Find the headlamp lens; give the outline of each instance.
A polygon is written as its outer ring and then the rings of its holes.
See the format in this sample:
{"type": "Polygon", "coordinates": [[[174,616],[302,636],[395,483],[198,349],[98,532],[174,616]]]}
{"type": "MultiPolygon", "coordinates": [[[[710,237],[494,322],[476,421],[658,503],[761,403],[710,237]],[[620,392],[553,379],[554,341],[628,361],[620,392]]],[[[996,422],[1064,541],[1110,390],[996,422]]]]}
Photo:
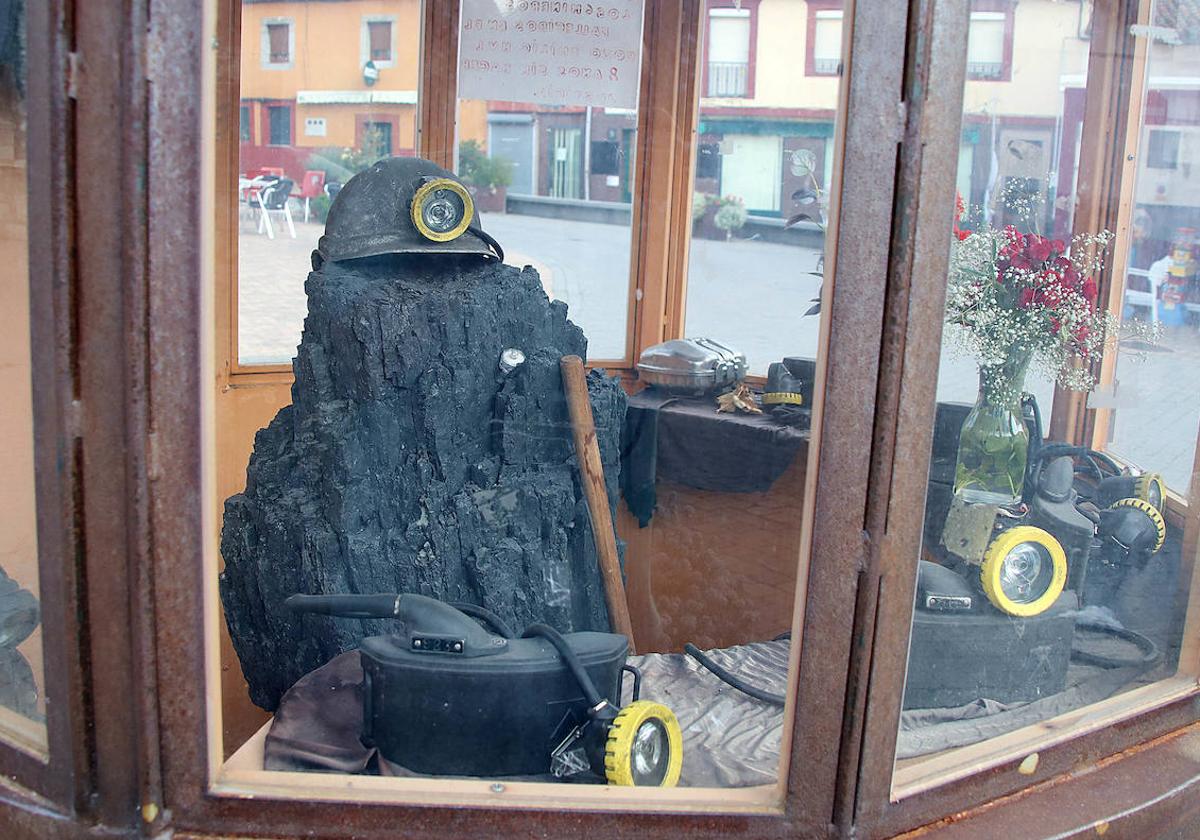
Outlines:
{"type": "Polygon", "coordinates": [[[636,785],[661,785],[669,764],[669,745],[667,731],[658,719],[650,719],[642,723],[637,730],[632,747],[632,774],[636,785]]]}
{"type": "Polygon", "coordinates": [[[1147,501],[1158,510],[1161,512],[1163,508],[1163,501],[1161,488],[1161,484],[1156,479],[1149,482],[1147,490],[1147,501]]]}
{"type": "Polygon", "coordinates": [[[1053,564],[1049,553],[1042,545],[1031,542],[1020,542],[1003,559],[1000,571],[1000,588],[1007,597],[1017,603],[1024,604],[1034,602],[1045,593],[1053,578],[1053,564]]]}
{"type": "Polygon", "coordinates": [[[445,233],[452,230],[457,226],[464,216],[465,208],[461,197],[455,193],[445,189],[437,189],[424,202],[421,208],[422,217],[429,228],[438,233],[445,233]]]}
{"type": "Polygon", "coordinates": [[[465,187],[450,178],[430,178],[417,187],[411,202],[410,211],[413,224],[423,237],[434,242],[448,242],[455,239],[465,232],[474,214],[473,203],[465,187]]]}

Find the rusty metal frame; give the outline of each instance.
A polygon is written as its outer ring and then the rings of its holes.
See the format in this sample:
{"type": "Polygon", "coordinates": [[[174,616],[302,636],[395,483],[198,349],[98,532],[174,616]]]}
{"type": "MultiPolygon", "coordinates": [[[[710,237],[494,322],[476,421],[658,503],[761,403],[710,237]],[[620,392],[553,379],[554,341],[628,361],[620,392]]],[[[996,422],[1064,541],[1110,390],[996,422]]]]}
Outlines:
{"type": "MultiPolygon", "coordinates": [[[[861,644],[852,666],[851,687],[858,687],[847,715],[847,737],[843,749],[838,825],[863,837],[886,837],[966,811],[1034,786],[1054,784],[1067,773],[1195,722],[1200,714],[1200,700],[1194,692],[1129,716],[1099,731],[1073,737],[1042,749],[1033,773],[1017,774],[1014,762],[982,769],[896,801],[892,797],[893,766],[906,668],[921,531],[921,518],[930,453],[945,288],[951,215],[955,190],[955,165],[964,76],[968,2],[964,0],[915,0],[906,92],[910,116],[896,198],[896,253],[890,269],[883,342],[885,363],[880,375],[875,442],[866,528],[871,544],[856,622],[856,639],[861,644]]],[[[1098,8],[1093,58],[1107,36],[1126,27],[1131,0],[1098,8]]],[[[1098,136],[1104,131],[1093,125],[1090,134],[1098,136]]]]}
{"type": "MultiPolygon", "coordinates": [[[[762,836],[824,835],[831,821],[842,718],[841,698],[854,641],[851,634],[856,576],[846,572],[865,560],[862,512],[866,507],[872,431],[860,419],[873,415],[892,213],[892,194],[901,124],[900,99],[907,7],[885,0],[862,0],[847,35],[854,45],[843,89],[845,151],[834,258],[836,280],[825,286],[831,348],[826,360],[825,434],[810,480],[819,527],[814,532],[800,665],[788,794],[781,816],[629,814],[401,807],[367,803],[343,810],[304,801],[247,800],[209,794],[207,773],[210,754],[203,701],[205,621],[197,593],[202,590],[202,546],[212,538],[201,517],[204,434],[196,403],[207,386],[197,364],[203,350],[202,257],[194,237],[167,235],[168,230],[197,230],[202,222],[199,199],[169,201],[153,193],[148,197],[150,226],[164,233],[148,237],[149,376],[148,401],[155,467],[151,497],[153,600],[133,594],[140,607],[157,615],[157,680],[162,750],[163,801],[178,829],[221,832],[308,832],[390,836],[401,823],[410,836],[485,834],[535,827],[549,833],[614,832],[627,822],[648,837],[674,837],[684,830],[701,837],[750,833],[762,836]]],[[[156,96],[150,120],[150,180],[167,172],[199,182],[196,149],[201,144],[201,11],[190,0],[150,0],[157,52],[174,58],[155,67],[156,96]]]]}
{"type": "MultiPolygon", "coordinates": [[[[51,763],[27,767],[0,746],[0,768],[46,795],[59,814],[34,817],[38,802],[5,809],[4,823],[40,836],[83,836],[90,821],[120,831],[251,835],[332,835],[429,837],[509,834],[677,837],[883,835],[940,819],[1056,776],[1193,722],[1198,712],[1192,697],[1044,751],[1034,776],[991,771],[891,804],[889,788],[903,673],[919,534],[918,523],[933,410],[931,377],[940,331],[938,276],[944,275],[953,174],[942,145],[957,141],[957,104],[942,96],[953,51],[962,49],[966,0],[858,0],[851,24],[839,130],[843,153],[830,236],[833,276],[824,289],[825,339],[816,422],[821,442],[808,475],[808,557],[786,798],[780,814],[747,815],[568,812],[358,804],[352,808],[294,800],[221,797],[210,792],[205,659],[204,546],[214,538],[204,517],[205,421],[201,414],[214,386],[206,319],[203,191],[152,191],[149,183],[203,183],[205,6],[190,0],[57,0],[29,7],[39,17],[30,45],[45,45],[44,110],[31,113],[31,167],[46,166],[54,188],[31,195],[31,215],[48,221],[51,242],[31,254],[31,264],[53,281],[33,286],[34,341],[51,350],[35,358],[35,376],[54,387],[36,390],[39,523],[47,614],[47,679],[65,701],[51,711],[51,763]],[[68,50],[85,57],[74,109],[67,95],[68,50]]],[[[1196,733],[1186,730],[1135,752],[1173,756],[1181,774],[1195,765],[1180,745],[1196,733]]],[[[1100,803],[1105,791],[1092,785],[1087,801],[1100,803]]]]}
{"type": "Polygon", "coordinates": [[[35,476],[39,583],[42,618],[44,683],[47,697],[47,754],[44,760],[0,741],[0,771],[64,809],[81,808],[90,783],[84,675],[78,648],[81,573],[78,525],[79,429],[72,406],[78,397],[77,334],[70,326],[77,292],[71,257],[73,242],[73,140],[75,118],[66,70],[73,36],[68,2],[58,0],[26,6],[28,41],[27,143],[30,313],[33,391],[35,476]]]}

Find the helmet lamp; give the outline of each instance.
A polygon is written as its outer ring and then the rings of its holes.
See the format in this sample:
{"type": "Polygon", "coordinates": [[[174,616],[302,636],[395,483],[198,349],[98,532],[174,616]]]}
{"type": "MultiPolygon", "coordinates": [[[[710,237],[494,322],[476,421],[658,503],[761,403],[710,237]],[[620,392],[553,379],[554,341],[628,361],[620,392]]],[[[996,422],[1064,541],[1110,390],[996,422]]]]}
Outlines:
{"type": "Polygon", "coordinates": [[[1065,552],[1057,539],[1045,530],[1031,526],[1020,526],[1003,531],[990,545],[985,553],[981,571],[981,582],[985,593],[993,605],[1009,615],[1028,617],[1037,615],[1049,608],[1061,594],[1066,581],[1067,567],[1065,552]]]}
{"type": "Polygon", "coordinates": [[[433,178],[425,181],[415,192],[411,205],[411,215],[414,226],[426,239],[436,242],[446,242],[457,238],[466,230],[474,214],[473,202],[467,190],[459,183],[448,178],[433,178]]]}

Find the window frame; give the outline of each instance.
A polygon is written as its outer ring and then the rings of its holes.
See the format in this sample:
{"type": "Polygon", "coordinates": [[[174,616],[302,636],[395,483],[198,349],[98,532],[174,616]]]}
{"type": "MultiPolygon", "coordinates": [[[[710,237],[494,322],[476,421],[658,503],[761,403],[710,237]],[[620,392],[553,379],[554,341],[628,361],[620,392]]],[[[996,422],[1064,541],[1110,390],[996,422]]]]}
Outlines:
{"type": "MultiPolygon", "coordinates": [[[[60,806],[70,807],[78,791],[94,783],[90,769],[81,759],[89,745],[81,686],[87,677],[83,664],[79,614],[83,571],[77,563],[80,540],[80,491],[85,471],[79,439],[81,425],[87,422],[77,411],[81,381],[70,374],[80,363],[80,334],[69,325],[79,282],[106,268],[93,265],[91,271],[74,269],[75,244],[86,234],[114,225],[114,219],[78,219],[72,214],[75,177],[71,164],[74,158],[105,160],[108,151],[85,132],[98,126],[94,111],[77,111],[68,91],[67,57],[73,42],[95,46],[113,34],[90,9],[69,15],[66,0],[26,5],[27,114],[26,119],[28,254],[29,309],[31,364],[38,583],[43,656],[41,680],[47,698],[44,745],[39,735],[6,729],[0,737],[0,772],[60,806]]],[[[91,87],[115,70],[101,58],[91,87]]],[[[117,52],[109,50],[113,63],[117,52]]]]}
{"type": "MultiPolygon", "coordinates": [[[[66,835],[81,824],[111,826],[115,831],[162,824],[156,694],[150,535],[151,483],[157,468],[150,417],[151,327],[195,335],[195,325],[162,317],[174,304],[155,295],[149,276],[163,268],[159,207],[198,208],[198,202],[151,192],[145,169],[163,161],[167,135],[182,136],[179,114],[196,103],[180,104],[173,93],[193,87],[199,101],[198,70],[187,59],[200,53],[200,29],[164,31],[147,25],[146,11],[106,0],[86,3],[52,0],[27,5],[28,152],[30,229],[39,232],[30,242],[30,319],[32,363],[39,583],[42,623],[48,747],[44,757],[0,741],[0,770],[5,776],[6,817],[18,831],[66,835]],[[172,59],[155,78],[163,87],[148,86],[146,56],[163,43],[173,43],[172,59]],[[152,108],[162,132],[152,138],[146,130],[152,108]],[[107,213],[78,212],[90,202],[105,202],[107,213]],[[88,73],[75,73],[78,56],[88,56],[88,73]],[[117,112],[143,117],[114,122],[117,112]]],[[[193,137],[172,160],[171,177],[199,184],[199,154],[193,137]]],[[[196,412],[195,400],[174,404],[171,413],[196,412]]]]}
{"type": "Polygon", "coordinates": [[[1147,141],[1146,164],[1147,168],[1168,171],[1178,170],[1180,165],[1179,161],[1182,132],[1179,128],[1159,127],[1147,130],[1147,141]],[[1173,138],[1173,145],[1171,151],[1171,158],[1169,165],[1163,156],[1164,151],[1163,142],[1169,137],[1173,138]],[[1157,150],[1155,142],[1156,137],[1159,141],[1157,150]]]}
{"type": "Polygon", "coordinates": [[[290,70],[294,68],[295,62],[295,44],[296,36],[294,19],[287,17],[265,17],[261,22],[260,53],[260,66],[267,70],[290,70]],[[286,61],[280,62],[272,60],[270,30],[271,26],[286,26],[288,35],[288,57],[286,61]]]}
{"type": "Polygon", "coordinates": [[[360,37],[360,66],[364,66],[370,60],[377,69],[387,69],[395,66],[398,60],[397,49],[397,15],[364,15],[361,22],[360,37]],[[386,23],[389,27],[389,59],[374,59],[372,55],[370,28],[372,23],[386,23]]]}
{"type": "Polygon", "coordinates": [[[253,143],[254,132],[253,131],[253,109],[249,103],[239,105],[239,141],[246,143],[253,143]]]}
{"type": "Polygon", "coordinates": [[[840,22],[844,28],[845,21],[844,3],[840,0],[807,0],[807,24],[805,48],[805,75],[815,77],[837,77],[840,72],[840,66],[831,72],[817,72],[815,50],[817,22],[821,15],[835,11],[841,15],[840,22]]]}
{"type": "MultiPolygon", "coordinates": [[[[879,472],[897,462],[921,467],[922,426],[928,434],[932,396],[922,389],[922,340],[940,321],[914,304],[928,303],[946,221],[943,200],[954,191],[952,173],[922,179],[909,141],[904,158],[876,154],[880,134],[908,141],[936,114],[910,99],[905,122],[896,106],[904,70],[917,79],[954,80],[925,66],[914,33],[947,33],[924,18],[907,23],[899,4],[881,4],[856,22],[845,98],[842,217],[850,221],[828,258],[839,270],[824,292],[831,342],[815,421],[830,428],[807,482],[815,498],[803,524],[813,534],[802,619],[806,637],[790,690],[799,696],[789,741],[793,773],[781,814],[663,814],[564,811],[550,804],[527,810],[362,803],[353,808],[285,799],[277,789],[210,790],[209,768],[220,761],[206,732],[221,711],[195,688],[220,682],[211,658],[205,661],[203,635],[215,629],[216,611],[195,596],[207,584],[202,554],[215,535],[215,503],[205,492],[212,468],[200,449],[216,425],[211,396],[215,388],[240,388],[219,368],[227,353],[199,325],[226,317],[211,287],[230,244],[216,235],[235,188],[219,175],[237,166],[237,122],[205,110],[217,86],[228,103],[240,100],[213,52],[238,41],[228,16],[204,17],[215,1],[155,0],[133,9],[110,0],[82,3],[29,4],[30,99],[46,105],[30,109],[30,168],[50,175],[30,187],[30,216],[44,232],[30,264],[46,281],[31,288],[36,377],[55,386],[36,390],[39,530],[48,690],[61,699],[49,709],[50,761],[42,764],[0,742],[0,770],[28,789],[6,785],[6,811],[14,825],[67,834],[97,825],[118,830],[277,835],[321,831],[391,838],[398,823],[418,834],[638,832],[650,839],[683,833],[826,836],[832,830],[874,838],[965,811],[1034,784],[1038,791],[965,814],[955,825],[968,832],[980,815],[1009,813],[1009,825],[1068,801],[1088,784],[1087,804],[1100,803],[1114,776],[1133,778],[1135,806],[1112,817],[1116,830],[1190,815],[1183,791],[1194,779],[1196,690],[1130,713],[1110,726],[1044,750],[1033,775],[987,771],[891,804],[888,742],[865,737],[885,725],[894,691],[895,648],[879,645],[911,617],[912,539],[878,524],[905,484],[879,472]],[[211,186],[184,196],[145,186],[173,179],[211,186]],[[71,75],[72,52],[87,56],[89,73],[71,75]],[[76,213],[78,207],[103,199],[110,213],[76,213]],[[1139,745],[1111,765],[1096,759],[1139,745]],[[122,110],[136,118],[115,125],[110,113],[122,110]],[[1084,768],[1074,780],[1051,779],[1084,768]],[[1161,774],[1179,787],[1159,786],[1161,774]]],[[[665,51],[686,49],[660,18],[654,33],[665,51]]],[[[454,138],[444,119],[421,120],[425,137],[454,138]]],[[[441,9],[425,15],[425,33],[446,31],[441,9]]],[[[663,68],[655,83],[671,91],[682,79],[663,68]]],[[[1085,429],[1087,424],[1064,409],[1062,428],[1085,429]]],[[[420,106],[427,115],[446,108],[446,96],[420,106]]],[[[922,135],[958,147],[940,128],[922,135]]],[[[914,503],[894,503],[896,515],[911,515],[914,503]]],[[[1096,40],[1111,39],[1112,35],[1098,18],[1096,40]]],[[[665,150],[679,153],[689,145],[677,137],[665,150]]],[[[444,158],[453,148],[444,142],[429,153],[444,158]]]]}
{"type": "MultiPolygon", "coordinates": [[[[413,830],[483,832],[493,827],[536,824],[549,831],[637,824],[647,837],[677,837],[681,827],[739,833],[751,824],[769,832],[825,833],[833,807],[846,664],[850,657],[855,578],[845,574],[847,554],[862,556],[861,512],[865,504],[871,430],[856,420],[873,410],[886,266],[891,247],[892,191],[901,121],[895,93],[901,86],[908,10],[904,4],[883,4],[843,31],[856,45],[861,72],[847,74],[841,93],[838,145],[846,151],[836,179],[850,186],[833,210],[827,259],[839,278],[824,285],[829,317],[822,336],[841,335],[820,364],[831,372],[824,395],[817,398],[815,427],[822,428],[821,405],[829,406],[829,430],[807,479],[811,506],[805,518],[821,517],[829,525],[815,534],[801,581],[831,597],[825,600],[797,593],[797,617],[809,642],[796,648],[791,690],[797,693],[794,721],[785,728],[784,760],[804,769],[789,774],[779,807],[751,817],[735,792],[701,804],[655,805],[653,810],[684,811],[668,818],[640,812],[603,813],[594,805],[571,800],[525,800],[524,811],[495,808],[456,809],[441,796],[434,807],[373,802],[339,813],[337,830],[387,833],[401,817],[413,830]],[[855,222],[838,227],[839,215],[855,222]]],[[[248,375],[232,376],[228,363],[228,316],[221,264],[228,270],[231,243],[214,237],[217,268],[213,312],[219,323],[214,370],[196,371],[194,359],[204,356],[203,337],[185,329],[155,333],[155,392],[164,410],[158,438],[159,456],[178,467],[160,476],[154,513],[173,526],[154,547],[155,597],[160,610],[171,608],[170,629],[159,623],[159,644],[174,655],[160,658],[158,680],[162,742],[178,746],[163,758],[166,798],[178,828],[267,827],[274,831],[310,830],[323,812],[321,803],[285,799],[280,788],[248,788],[233,781],[211,789],[220,772],[219,740],[206,734],[220,730],[219,677],[208,639],[216,639],[214,520],[217,494],[196,488],[195,477],[207,472],[198,443],[220,434],[211,403],[201,416],[180,407],[188,400],[211,401],[212,381],[220,392],[256,384],[248,375]],[[197,707],[196,685],[207,685],[207,703],[197,707]],[[194,596],[205,590],[204,606],[194,596]]],[[[643,126],[638,138],[637,181],[642,199],[635,207],[636,294],[629,302],[652,316],[634,319],[634,347],[661,341],[686,286],[679,266],[686,265],[687,237],[669,234],[689,230],[692,156],[690,124],[695,117],[699,76],[696,52],[704,6],[697,0],[679,4],[650,1],[644,40],[655,60],[643,78],[643,126]]],[[[444,165],[453,155],[454,52],[433,50],[422,64],[419,137],[425,155],[444,165]]],[[[154,278],[156,299],[173,300],[172,318],[200,324],[207,304],[188,289],[212,287],[189,261],[187,271],[161,269],[154,278]]],[[[227,230],[231,188],[223,174],[237,156],[225,137],[231,128],[218,125],[211,176],[216,186],[215,231],[227,230]]],[[[424,4],[423,44],[455,34],[457,10],[449,4],[424,4]]],[[[167,14],[190,38],[204,23],[186,0],[154,0],[157,15],[167,14]]],[[[194,217],[192,208],[161,202],[155,207],[164,225],[194,217]]],[[[178,107],[192,115],[183,125],[209,126],[197,97],[178,96],[178,107]]],[[[226,91],[217,100],[231,104],[227,59],[201,50],[194,63],[219,62],[226,91]]],[[[197,137],[189,134],[158,161],[164,168],[195,146],[197,137]]],[[[193,65],[174,79],[180,91],[194,89],[206,75],[193,65]]],[[[191,254],[191,242],[163,242],[164,256],[191,254]]],[[[231,28],[227,2],[221,31],[231,28]]],[[[344,784],[333,799],[350,799],[344,784]]]]}
{"type": "MultiPolygon", "coordinates": [[[[842,36],[856,48],[847,55],[839,135],[844,151],[828,262],[837,270],[823,291],[832,341],[822,367],[817,428],[828,428],[809,479],[807,588],[797,603],[805,635],[790,689],[797,698],[789,752],[793,767],[807,767],[805,784],[792,772],[782,813],[752,817],[690,813],[666,820],[638,813],[472,810],[374,802],[341,814],[339,829],[386,833],[399,815],[424,830],[486,831],[497,826],[537,825],[587,830],[627,821],[644,828],[647,837],[669,836],[698,825],[733,834],[746,829],[748,819],[764,831],[824,833],[830,821],[874,837],[911,828],[1030,786],[1196,721],[1196,688],[1163,693],[1109,721],[1111,725],[1039,749],[1041,762],[1029,777],[980,769],[892,801],[892,762],[912,614],[921,506],[912,492],[927,463],[934,402],[928,372],[936,362],[941,323],[936,277],[944,276],[962,109],[953,96],[925,102],[913,96],[915,88],[963,89],[969,8],[964,0],[942,0],[909,22],[904,4],[881,4],[855,19],[850,3],[842,36]],[[893,127],[903,156],[880,154],[880,126],[893,127]],[[918,137],[951,153],[920,157],[918,137]],[[932,33],[927,53],[919,50],[917,33],[932,33]],[[891,242],[892,225],[904,222],[907,233],[891,242]],[[852,220],[853,230],[836,226],[836,216],[852,220]],[[900,462],[913,468],[903,475],[891,471],[900,462]],[[902,89],[908,110],[896,107],[902,89]]],[[[221,719],[219,704],[196,708],[194,686],[220,682],[203,641],[219,620],[211,599],[202,610],[193,594],[207,585],[201,551],[210,549],[216,505],[194,483],[205,468],[196,444],[214,421],[197,418],[190,402],[214,379],[219,387],[286,386],[291,375],[275,371],[229,374],[227,349],[217,348],[212,380],[193,369],[206,344],[192,330],[155,333],[155,357],[164,359],[152,382],[159,401],[159,457],[184,469],[162,474],[153,507],[163,540],[154,546],[155,598],[160,614],[172,614],[172,627],[158,626],[160,647],[174,655],[159,663],[162,738],[179,748],[165,758],[166,794],[180,828],[255,827],[281,831],[310,829],[326,806],[283,799],[280,790],[208,787],[222,763],[204,722],[221,719]]],[[[634,348],[658,341],[682,324],[687,238],[668,235],[690,209],[691,132],[680,130],[701,79],[661,60],[643,78],[643,93],[672,107],[652,111],[639,135],[638,182],[647,197],[634,208],[637,245],[634,348]]],[[[453,164],[454,59],[452,53],[422,62],[418,127],[421,149],[442,166],[453,164]]],[[[191,261],[193,244],[167,240],[154,281],[155,298],[184,324],[202,323],[203,305],[193,293],[204,282],[191,261]]],[[[682,14],[651,0],[654,19],[644,37],[660,51],[699,66],[686,37],[689,15],[704,21],[705,4],[688,0],[682,14]]],[[[427,2],[423,15],[423,43],[449,43],[457,29],[457,10],[427,2]]],[[[1113,43],[1113,14],[1128,16],[1133,0],[1123,0],[1117,10],[1097,10],[1092,56],[1123,54],[1113,43]]],[[[201,30],[199,13],[185,0],[151,0],[157,11],[179,16],[181,43],[201,30]]],[[[196,226],[195,208],[155,199],[162,225],[196,226]]],[[[199,57],[174,79],[178,91],[200,89],[199,57]]],[[[202,125],[198,97],[179,97],[178,111],[202,125]]],[[[158,165],[189,161],[187,149],[168,147],[158,165]]],[[[1112,69],[1110,60],[1088,66],[1100,83],[1112,69]]],[[[1076,423],[1056,398],[1054,424],[1076,423]]],[[[1105,115],[1089,102],[1089,125],[1105,115]]],[[[218,213],[226,183],[216,178],[218,213]]],[[[1083,440],[1081,419],[1071,439],[1083,440]]]]}
{"type": "Polygon", "coordinates": [[[260,109],[262,116],[261,136],[265,139],[263,146],[291,146],[296,139],[295,122],[295,113],[294,100],[271,100],[262,102],[260,109]],[[274,143],[272,120],[272,114],[285,109],[287,113],[288,138],[286,143],[274,143]]]}
{"type": "MultiPolygon", "coordinates": [[[[967,79],[971,81],[990,82],[1012,82],[1013,46],[1015,31],[1015,14],[1016,0],[976,0],[971,5],[970,11],[971,19],[977,15],[1003,15],[1004,26],[1001,65],[999,74],[995,76],[967,73],[967,79]]],[[[970,30],[968,21],[968,39],[970,30]]]]}
{"type": "MultiPolygon", "coordinates": [[[[840,817],[865,837],[891,836],[1034,787],[1200,720],[1200,651],[1185,648],[1177,675],[1055,718],[1056,725],[1036,726],[960,749],[912,774],[895,774],[894,762],[911,630],[935,400],[942,327],[949,248],[950,212],[954,200],[961,105],[960,94],[932,99],[909,117],[919,120],[926,153],[922,180],[902,180],[899,201],[920,208],[913,213],[916,245],[907,284],[890,289],[884,343],[898,349],[879,381],[884,407],[876,412],[876,426],[888,429],[872,480],[867,529],[873,535],[854,635],[867,641],[850,670],[858,689],[850,715],[852,747],[841,763],[859,774],[855,800],[840,817]],[[1032,771],[1016,773],[1018,764],[1036,753],[1032,771]],[[950,133],[930,128],[936,125],[952,128],[950,133]]],[[[1118,196],[1107,185],[1126,164],[1128,108],[1099,95],[1089,98],[1083,136],[1102,138],[1082,154],[1076,230],[1113,229],[1118,196]]],[[[1150,6],[1145,0],[1123,0],[1109,8],[1096,7],[1088,71],[1088,90],[1108,90],[1144,59],[1144,44],[1135,44],[1128,30],[1150,6]]],[[[939,3],[925,29],[931,33],[929,89],[963,91],[969,2],[939,3]]],[[[1086,441],[1097,412],[1085,410],[1083,400],[1057,391],[1049,436],[1068,441],[1086,441]]],[[[1183,566],[1191,565],[1185,637],[1194,636],[1200,617],[1200,579],[1196,558],[1200,517],[1192,516],[1184,535],[1183,566]]],[[[1101,300],[1120,279],[1108,266],[1101,284],[1101,300]]]]}
{"type": "Polygon", "coordinates": [[[755,99],[756,59],[757,49],[759,8],[761,0],[706,0],[704,12],[703,30],[704,48],[702,55],[702,81],[699,91],[702,99],[717,99],[750,100],[755,99]],[[742,94],[730,96],[712,96],[708,94],[710,81],[709,72],[709,60],[711,41],[711,22],[714,12],[729,11],[746,12],[749,22],[747,67],[745,89],[742,94]]]}

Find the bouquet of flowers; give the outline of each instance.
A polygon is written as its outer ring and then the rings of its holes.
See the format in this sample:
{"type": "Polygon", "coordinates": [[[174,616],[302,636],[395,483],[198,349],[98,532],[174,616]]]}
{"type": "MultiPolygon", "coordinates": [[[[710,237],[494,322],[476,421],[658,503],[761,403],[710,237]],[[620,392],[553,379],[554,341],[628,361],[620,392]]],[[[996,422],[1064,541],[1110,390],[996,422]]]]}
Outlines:
{"type": "Polygon", "coordinates": [[[1070,390],[1090,390],[1096,383],[1092,359],[1117,332],[1118,321],[1098,303],[1097,276],[1103,266],[1103,255],[1114,235],[1108,232],[1077,235],[1068,243],[1033,233],[1021,233],[1011,224],[999,230],[989,226],[973,231],[958,227],[965,208],[958,199],[946,310],[946,321],[958,329],[948,330],[948,337],[979,361],[980,394],[960,433],[954,491],[970,503],[1007,504],[1018,502],[1023,488],[1029,441],[1020,406],[1025,376],[1031,364],[1070,390]]]}
{"type": "MultiPolygon", "coordinates": [[[[999,231],[991,227],[975,231],[960,229],[956,221],[947,302],[946,321],[961,328],[951,333],[960,346],[980,361],[982,387],[998,402],[1019,398],[1026,368],[1032,363],[1069,390],[1090,390],[1096,383],[1089,361],[1102,347],[1107,336],[1116,336],[1117,320],[1097,304],[1098,288],[1095,278],[1103,266],[1103,255],[1113,237],[1112,233],[1080,234],[1071,239],[1069,251],[1065,242],[1033,233],[1023,234],[1010,224],[999,231]]],[[[957,215],[963,212],[960,198],[957,215]]]]}

